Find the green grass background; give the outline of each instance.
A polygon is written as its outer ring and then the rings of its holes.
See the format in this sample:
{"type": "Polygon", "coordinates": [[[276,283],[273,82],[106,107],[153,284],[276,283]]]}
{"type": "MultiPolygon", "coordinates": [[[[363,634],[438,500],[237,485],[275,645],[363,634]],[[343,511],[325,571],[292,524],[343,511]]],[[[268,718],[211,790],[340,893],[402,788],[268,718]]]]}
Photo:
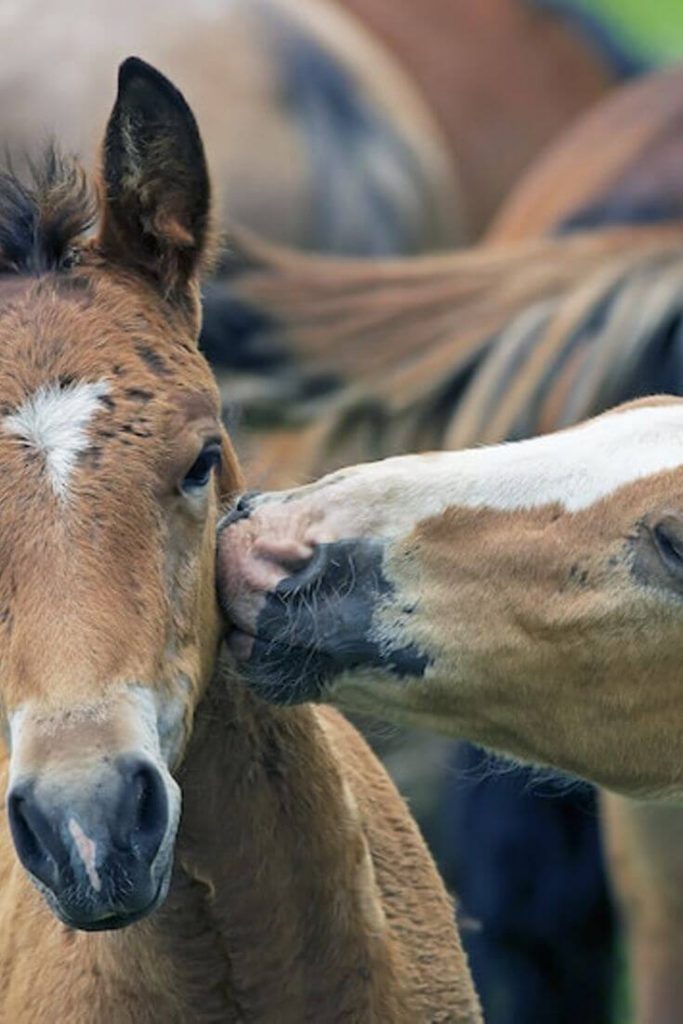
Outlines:
{"type": "Polygon", "coordinates": [[[656,60],[668,60],[683,56],[683,0],[582,0],[582,6],[604,16],[617,27],[625,39],[634,43],[640,51],[656,60]]]}

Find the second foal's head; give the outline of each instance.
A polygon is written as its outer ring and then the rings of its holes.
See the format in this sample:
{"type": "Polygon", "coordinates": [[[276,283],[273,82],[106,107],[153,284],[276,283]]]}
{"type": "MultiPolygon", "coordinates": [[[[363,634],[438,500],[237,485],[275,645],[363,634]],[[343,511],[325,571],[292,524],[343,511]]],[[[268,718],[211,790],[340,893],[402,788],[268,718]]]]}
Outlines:
{"type": "Polygon", "coordinates": [[[0,182],[0,692],[9,752],[8,814],[15,848],[24,866],[63,921],[85,929],[115,928],[145,915],[162,901],[168,888],[180,800],[171,772],[186,745],[195,706],[214,665],[219,633],[213,583],[214,527],[221,499],[238,486],[236,461],[221,425],[214,378],[196,346],[199,324],[198,275],[207,245],[210,189],[201,141],[191,111],[170,82],[133,58],[121,67],[118,96],[104,139],[100,210],[91,211],[79,172],[53,154],[33,170],[29,186],[7,174],[0,182]],[[100,222],[95,241],[83,241],[92,212],[100,222]]]}

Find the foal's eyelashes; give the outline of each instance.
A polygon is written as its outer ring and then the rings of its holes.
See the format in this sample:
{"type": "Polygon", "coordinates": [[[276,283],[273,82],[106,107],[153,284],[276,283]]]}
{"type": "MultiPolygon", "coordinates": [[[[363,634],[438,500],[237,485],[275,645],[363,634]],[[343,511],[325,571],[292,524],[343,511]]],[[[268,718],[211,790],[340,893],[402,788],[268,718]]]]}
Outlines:
{"type": "Polygon", "coordinates": [[[220,472],[222,461],[222,448],[220,439],[214,438],[205,443],[200,453],[184,477],[180,486],[183,493],[195,493],[207,485],[214,471],[220,472]]]}

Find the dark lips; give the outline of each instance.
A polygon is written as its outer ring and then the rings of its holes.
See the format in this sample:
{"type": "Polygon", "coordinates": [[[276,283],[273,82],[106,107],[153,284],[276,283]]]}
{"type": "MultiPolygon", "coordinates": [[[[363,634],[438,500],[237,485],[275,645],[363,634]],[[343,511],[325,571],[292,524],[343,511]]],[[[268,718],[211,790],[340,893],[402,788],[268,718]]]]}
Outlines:
{"type": "Polygon", "coordinates": [[[159,884],[155,895],[151,901],[143,908],[124,914],[115,914],[94,920],[86,918],[80,919],[64,913],[61,907],[54,898],[48,898],[51,908],[66,926],[73,929],[90,932],[111,931],[118,930],[133,924],[143,919],[160,906],[166,898],[170,884],[171,873],[170,866],[159,884]]]}

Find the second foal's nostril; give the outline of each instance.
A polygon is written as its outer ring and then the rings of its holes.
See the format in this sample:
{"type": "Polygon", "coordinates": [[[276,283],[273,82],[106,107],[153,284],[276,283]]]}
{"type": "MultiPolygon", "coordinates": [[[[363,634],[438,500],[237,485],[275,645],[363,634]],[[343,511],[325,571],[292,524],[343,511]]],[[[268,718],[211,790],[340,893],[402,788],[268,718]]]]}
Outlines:
{"type": "Polygon", "coordinates": [[[257,497],[259,492],[252,490],[242,494],[231,511],[224,516],[219,523],[217,529],[219,534],[226,529],[243,519],[248,518],[252,510],[254,497],[257,497]]]}
{"type": "Polygon", "coordinates": [[[312,587],[323,577],[330,563],[330,546],[321,544],[313,548],[311,554],[292,553],[290,558],[280,557],[280,564],[287,570],[288,575],[281,583],[278,589],[283,593],[299,591],[312,587]]]}

